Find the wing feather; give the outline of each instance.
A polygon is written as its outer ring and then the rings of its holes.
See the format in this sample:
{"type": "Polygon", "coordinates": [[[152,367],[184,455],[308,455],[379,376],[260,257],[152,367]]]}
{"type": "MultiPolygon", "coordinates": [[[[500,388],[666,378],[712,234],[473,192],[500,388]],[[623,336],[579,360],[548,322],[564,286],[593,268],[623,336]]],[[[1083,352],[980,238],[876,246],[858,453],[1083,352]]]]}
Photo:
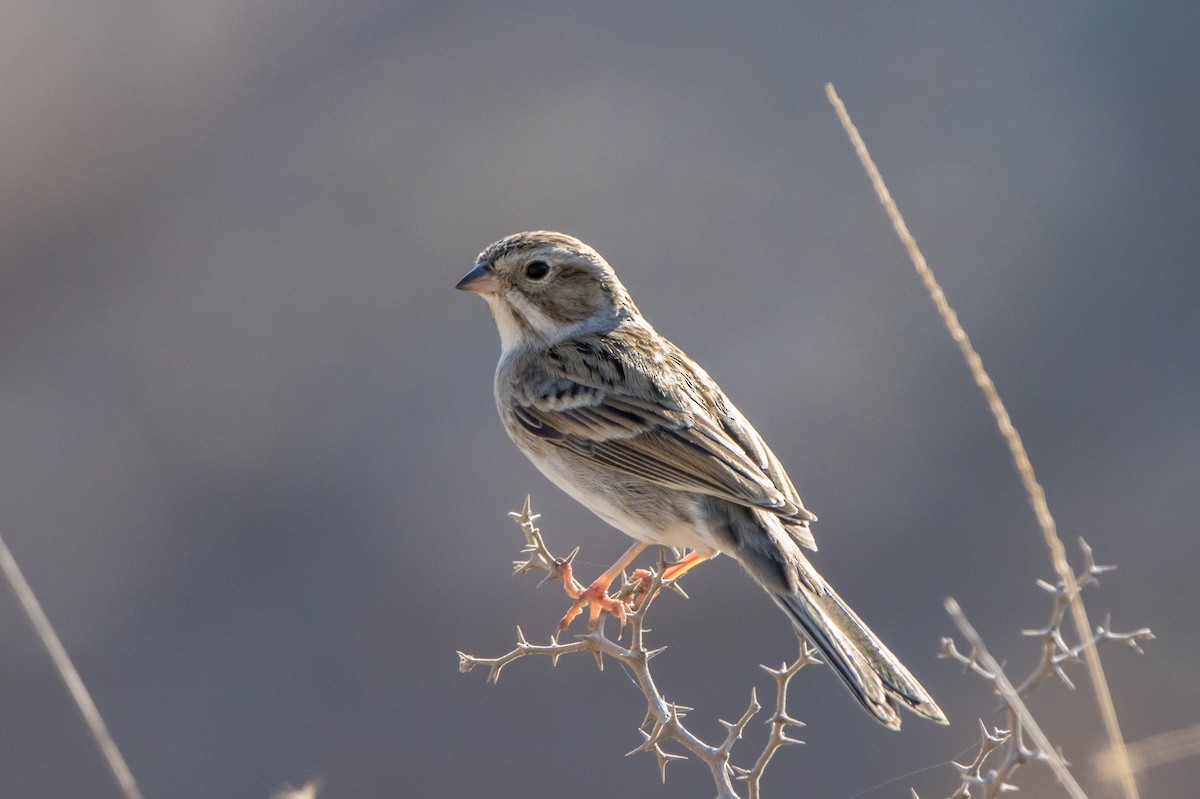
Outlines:
{"type": "Polygon", "coordinates": [[[784,469],[762,439],[703,370],[670,343],[658,337],[648,343],[644,336],[619,330],[567,340],[544,352],[524,355],[512,368],[512,377],[511,410],[516,420],[534,435],[612,468],[657,484],[716,497],[777,514],[801,544],[814,546],[807,524],[816,518],[806,510],[784,469]],[[665,354],[672,369],[660,368],[665,354]]]}

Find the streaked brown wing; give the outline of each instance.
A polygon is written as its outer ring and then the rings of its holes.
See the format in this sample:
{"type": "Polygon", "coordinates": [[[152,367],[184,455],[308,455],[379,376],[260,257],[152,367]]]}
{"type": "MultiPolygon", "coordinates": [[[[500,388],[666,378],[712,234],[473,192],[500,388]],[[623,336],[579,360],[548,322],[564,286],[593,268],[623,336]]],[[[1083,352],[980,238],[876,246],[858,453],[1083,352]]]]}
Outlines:
{"type": "Polygon", "coordinates": [[[706,494],[775,513],[800,530],[792,533],[811,546],[807,522],[816,519],[806,510],[781,466],[757,433],[732,406],[709,377],[676,348],[671,348],[672,381],[667,384],[635,348],[631,353],[627,343],[597,338],[591,341],[570,341],[556,346],[548,357],[527,356],[519,370],[521,391],[515,392],[512,407],[515,416],[531,433],[606,466],[664,486],[706,494]]]}

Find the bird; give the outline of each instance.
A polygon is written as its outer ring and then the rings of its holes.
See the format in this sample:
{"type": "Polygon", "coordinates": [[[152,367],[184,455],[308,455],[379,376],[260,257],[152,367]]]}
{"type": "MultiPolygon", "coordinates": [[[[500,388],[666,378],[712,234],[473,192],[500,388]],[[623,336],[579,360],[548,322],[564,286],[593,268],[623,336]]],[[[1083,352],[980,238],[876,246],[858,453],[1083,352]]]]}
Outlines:
{"type": "Polygon", "coordinates": [[[485,248],[455,288],[480,295],[491,309],[502,346],[494,380],[495,403],[507,434],[544,476],[603,520],[634,539],[634,544],[586,589],[567,577],[563,581],[575,602],[562,621],[563,628],[588,605],[592,629],[604,611],[625,618],[625,603],[608,595],[609,587],[647,546],[659,545],[688,553],[662,571],[663,582],[673,582],[691,568],[721,553],[733,558],[787,615],[798,632],[810,640],[864,709],[888,729],[900,729],[900,708],[940,724],[949,723],[934,699],[818,572],[802,550],[817,550],[811,527],[814,521],[776,455],[706,371],[647,322],[610,264],[594,248],[567,234],[539,229],[506,236],[485,248]]]}

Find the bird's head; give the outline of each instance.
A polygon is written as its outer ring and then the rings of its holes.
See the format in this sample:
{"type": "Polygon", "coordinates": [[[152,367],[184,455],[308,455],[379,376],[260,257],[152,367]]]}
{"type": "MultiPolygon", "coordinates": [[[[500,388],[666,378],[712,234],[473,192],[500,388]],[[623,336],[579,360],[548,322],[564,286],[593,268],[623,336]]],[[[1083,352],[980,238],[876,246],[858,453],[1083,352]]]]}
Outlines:
{"type": "Polygon", "coordinates": [[[456,288],[480,294],[488,302],[500,333],[503,348],[505,352],[533,345],[553,343],[571,335],[615,328],[624,319],[638,314],[636,308],[611,266],[591,247],[574,237],[551,231],[531,231],[511,235],[492,244],[480,254],[473,269],[458,282],[456,288]]]}

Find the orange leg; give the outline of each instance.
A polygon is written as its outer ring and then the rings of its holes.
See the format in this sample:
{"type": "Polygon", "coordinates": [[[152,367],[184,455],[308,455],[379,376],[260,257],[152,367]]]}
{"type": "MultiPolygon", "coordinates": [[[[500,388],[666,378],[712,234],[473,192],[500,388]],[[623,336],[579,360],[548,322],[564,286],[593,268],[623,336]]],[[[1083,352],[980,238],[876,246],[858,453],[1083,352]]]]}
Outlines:
{"type": "Polygon", "coordinates": [[[608,596],[607,591],[610,585],[635,558],[646,548],[647,544],[638,542],[633,545],[607,570],[585,590],[574,580],[570,564],[563,564],[563,577],[564,587],[569,596],[575,601],[560,623],[560,629],[565,629],[582,611],[584,607],[590,605],[589,620],[589,630],[593,630],[597,627],[601,613],[607,611],[620,619],[623,625],[626,617],[626,611],[624,603],[608,596]]]}
{"type": "Polygon", "coordinates": [[[678,561],[667,567],[663,573],[663,582],[669,582],[677,579],[694,567],[713,558],[718,554],[718,550],[693,550],[678,561]]]}
{"type": "MultiPolygon", "coordinates": [[[[663,572],[662,579],[664,584],[669,583],[679,578],[692,568],[715,557],[719,552],[715,550],[693,550],[678,561],[666,567],[663,572]]],[[[652,572],[644,569],[637,569],[632,576],[633,581],[641,581],[643,589],[648,587],[653,578],[652,572]]]]}

